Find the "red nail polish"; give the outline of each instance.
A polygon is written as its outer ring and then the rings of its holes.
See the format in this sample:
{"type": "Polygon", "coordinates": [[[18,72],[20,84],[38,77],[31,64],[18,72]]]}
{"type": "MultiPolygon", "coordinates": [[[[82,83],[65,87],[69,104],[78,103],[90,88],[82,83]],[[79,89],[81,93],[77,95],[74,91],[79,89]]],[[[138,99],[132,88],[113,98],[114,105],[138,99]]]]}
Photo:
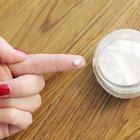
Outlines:
{"type": "Polygon", "coordinates": [[[17,48],[15,48],[15,50],[21,53],[26,54],[28,54],[26,52],[17,48]]]}
{"type": "Polygon", "coordinates": [[[10,87],[9,86],[5,84],[1,84],[0,87],[0,96],[2,96],[10,94],[10,87]]]}

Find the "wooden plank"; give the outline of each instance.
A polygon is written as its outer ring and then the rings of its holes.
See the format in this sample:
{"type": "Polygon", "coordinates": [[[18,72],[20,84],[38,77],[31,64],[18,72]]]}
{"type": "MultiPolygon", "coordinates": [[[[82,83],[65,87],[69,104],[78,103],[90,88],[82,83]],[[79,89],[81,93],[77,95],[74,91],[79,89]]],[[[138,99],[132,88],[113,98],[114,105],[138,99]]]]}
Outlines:
{"type": "Polygon", "coordinates": [[[139,118],[140,114],[140,98],[137,98],[129,100],[123,100],[112,97],[103,90],[96,81],[91,64],[92,60],[92,56],[95,50],[97,44],[105,35],[114,30],[122,28],[131,28],[140,30],[140,0],[62,0],[30,0],[26,1],[12,0],[0,0],[0,34],[15,47],[22,49],[30,53],[66,53],[83,55],[87,60],[87,66],[84,68],[78,71],[64,73],[48,74],[45,75],[46,81],[46,86],[42,93],[43,105],[34,114],[34,123],[25,131],[6,139],[7,140],[140,140],[140,122],[139,118]]]}

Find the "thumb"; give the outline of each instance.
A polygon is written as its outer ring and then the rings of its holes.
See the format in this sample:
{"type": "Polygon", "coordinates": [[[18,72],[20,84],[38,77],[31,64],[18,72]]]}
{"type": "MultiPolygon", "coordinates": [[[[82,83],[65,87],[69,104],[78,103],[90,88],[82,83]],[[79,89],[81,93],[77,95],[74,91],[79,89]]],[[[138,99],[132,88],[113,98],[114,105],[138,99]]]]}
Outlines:
{"type": "Polygon", "coordinates": [[[0,62],[2,63],[6,63],[10,64],[18,62],[25,60],[26,56],[25,54],[15,49],[1,37],[0,38],[0,62]]]}

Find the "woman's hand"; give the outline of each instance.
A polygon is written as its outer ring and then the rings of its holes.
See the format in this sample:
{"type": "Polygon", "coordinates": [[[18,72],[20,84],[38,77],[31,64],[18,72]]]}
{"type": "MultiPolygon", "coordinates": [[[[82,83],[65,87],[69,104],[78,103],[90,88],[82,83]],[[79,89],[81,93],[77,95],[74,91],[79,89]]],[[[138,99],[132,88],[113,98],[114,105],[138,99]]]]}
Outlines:
{"type": "Polygon", "coordinates": [[[1,61],[0,68],[0,123],[0,139],[7,137],[20,131],[25,129],[26,128],[31,124],[32,120],[32,115],[31,113],[41,106],[41,98],[39,94],[40,91],[44,88],[45,84],[42,74],[48,72],[67,71],[77,69],[82,67],[85,65],[85,61],[83,57],[75,55],[71,55],[57,54],[59,55],[52,54],[46,55],[48,54],[43,54],[27,55],[18,51],[14,49],[2,38],[0,38],[0,63],[1,61]]]}

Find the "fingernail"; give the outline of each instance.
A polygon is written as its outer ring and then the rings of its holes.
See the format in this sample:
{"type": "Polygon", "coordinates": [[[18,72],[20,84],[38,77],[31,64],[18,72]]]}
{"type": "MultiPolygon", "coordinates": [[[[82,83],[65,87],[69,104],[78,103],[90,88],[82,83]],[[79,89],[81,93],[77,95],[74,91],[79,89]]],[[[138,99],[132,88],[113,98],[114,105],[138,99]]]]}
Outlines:
{"type": "Polygon", "coordinates": [[[0,87],[0,96],[2,96],[10,94],[10,87],[6,84],[1,84],[0,87]]]}
{"type": "Polygon", "coordinates": [[[15,50],[23,54],[28,54],[26,52],[17,48],[15,48],[15,50]]]}

